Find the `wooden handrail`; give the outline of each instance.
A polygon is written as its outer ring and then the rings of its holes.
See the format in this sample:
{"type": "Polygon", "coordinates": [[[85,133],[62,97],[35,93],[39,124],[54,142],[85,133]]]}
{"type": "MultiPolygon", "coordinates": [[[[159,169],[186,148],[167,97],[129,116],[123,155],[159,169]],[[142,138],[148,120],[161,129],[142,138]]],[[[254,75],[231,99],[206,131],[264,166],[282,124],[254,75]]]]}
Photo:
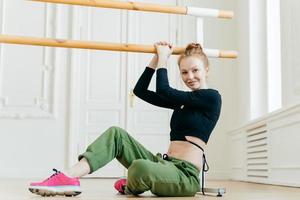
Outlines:
{"type": "MultiPolygon", "coordinates": [[[[25,45],[46,46],[55,47],[74,48],[85,49],[98,50],[121,51],[129,52],[150,53],[156,53],[156,48],[152,45],[130,44],[107,43],[107,42],[84,41],[72,40],[61,39],[32,37],[24,36],[5,35],[1,34],[0,37],[0,43],[16,44],[25,45]]],[[[237,58],[237,51],[225,51],[214,49],[204,49],[204,51],[208,57],[223,58],[237,58]]],[[[183,53],[185,49],[184,47],[174,47],[173,55],[177,55],[183,53]]]]}
{"type": "Polygon", "coordinates": [[[229,19],[233,17],[234,13],[231,11],[222,10],[206,8],[193,7],[171,6],[155,4],[146,3],[132,2],[127,2],[112,0],[29,0],[31,1],[42,2],[55,3],[75,5],[86,6],[99,7],[108,8],[121,9],[141,11],[154,12],[167,13],[187,15],[191,15],[199,17],[210,17],[225,18],[229,19]]]}

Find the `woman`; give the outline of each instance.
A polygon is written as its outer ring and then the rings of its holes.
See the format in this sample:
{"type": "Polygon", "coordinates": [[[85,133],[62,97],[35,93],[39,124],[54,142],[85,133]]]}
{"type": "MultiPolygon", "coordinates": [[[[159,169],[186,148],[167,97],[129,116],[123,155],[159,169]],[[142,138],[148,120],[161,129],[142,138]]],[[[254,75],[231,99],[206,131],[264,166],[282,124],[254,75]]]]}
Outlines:
{"type": "Polygon", "coordinates": [[[170,124],[171,128],[170,137],[171,142],[167,153],[162,156],[159,154],[155,155],[146,149],[124,130],[117,127],[112,127],[107,130],[99,137],[87,148],[86,152],[79,156],[79,162],[68,170],[64,172],[57,172],[43,182],[30,184],[29,190],[34,193],[47,196],[56,194],[73,196],[81,193],[79,179],[80,177],[93,172],[102,167],[115,158],[125,167],[128,169],[128,174],[127,179],[121,179],[115,183],[115,187],[120,193],[137,195],[149,190],[154,194],[158,196],[194,196],[199,189],[199,174],[205,163],[204,151],[210,135],[218,120],[221,108],[221,97],[217,90],[208,89],[206,80],[209,68],[207,56],[204,53],[200,44],[194,43],[188,45],[185,51],[178,60],[179,68],[182,80],[191,91],[182,91],[174,89],[169,86],[166,67],[167,61],[173,49],[171,44],[164,42],[159,42],[155,44],[157,52],[139,79],[134,89],[134,93],[143,100],[154,105],[174,110],[170,124]],[[147,89],[155,71],[157,71],[156,93],[147,89]]]}

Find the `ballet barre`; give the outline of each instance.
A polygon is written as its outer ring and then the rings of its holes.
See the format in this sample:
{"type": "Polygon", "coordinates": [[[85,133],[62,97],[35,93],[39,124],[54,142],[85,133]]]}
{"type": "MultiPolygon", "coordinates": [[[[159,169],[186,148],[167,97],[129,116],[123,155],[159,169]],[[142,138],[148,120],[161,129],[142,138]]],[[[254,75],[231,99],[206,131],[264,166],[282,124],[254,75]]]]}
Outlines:
{"type": "MultiPolygon", "coordinates": [[[[25,45],[43,46],[56,47],[71,48],[86,49],[97,50],[120,51],[130,52],[147,53],[156,53],[156,49],[155,49],[154,45],[129,44],[108,43],[106,42],[87,41],[71,40],[64,39],[44,38],[34,37],[22,36],[8,35],[0,34],[0,43],[14,44],[25,45]]],[[[204,49],[204,53],[209,57],[218,58],[237,58],[237,51],[230,51],[214,49],[204,49]]],[[[181,54],[185,51],[185,47],[174,47],[172,54],[177,55],[181,54]]]]}
{"type": "Polygon", "coordinates": [[[140,11],[152,12],[167,13],[175,14],[188,15],[200,17],[212,17],[230,19],[232,18],[234,14],[232,11],[213,9],[207,8],[203,8],[187,6],[171,6],[155,4],[147,3],[131,2],[127,2],[112,0],[28,0],[31,1],[39,2],[54,3],[85,6],[97,7],[117,9],[122,9],[140,11]]]}

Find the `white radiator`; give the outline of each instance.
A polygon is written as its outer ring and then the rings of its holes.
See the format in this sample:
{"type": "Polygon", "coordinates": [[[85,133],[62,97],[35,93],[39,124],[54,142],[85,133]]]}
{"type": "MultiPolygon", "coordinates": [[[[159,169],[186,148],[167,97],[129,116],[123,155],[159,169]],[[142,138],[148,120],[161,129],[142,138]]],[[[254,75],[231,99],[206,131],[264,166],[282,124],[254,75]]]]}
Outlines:
{"type": "Polygon", "coordinates": [[[268,137],[267,130],[267,124],[263,124],[246,130],[246,143],[247,147],[246,151],[247,169],[247,176],[250,181],[252,179],[256,181],[259,179],[264,179],[268,178],[268,164],[267,135],[268,137]]]}

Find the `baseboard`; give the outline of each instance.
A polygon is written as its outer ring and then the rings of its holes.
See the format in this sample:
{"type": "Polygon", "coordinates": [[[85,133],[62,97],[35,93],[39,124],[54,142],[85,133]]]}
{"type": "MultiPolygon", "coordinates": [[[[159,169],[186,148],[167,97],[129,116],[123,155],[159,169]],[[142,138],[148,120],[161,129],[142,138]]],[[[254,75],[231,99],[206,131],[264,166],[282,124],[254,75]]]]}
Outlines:
{"type": "Polygon", "coordinates": [[[205,176],[206,178],[206,180],[229,180],[230,176],[230,173],[228,171],[222,170],[209,170],[209,172],[207,172],[205,176]]]}
{"type": "Polygon", "coordinates": [[[54,173],[55,172],[51,170],[53,169],[44,170],[34,169],[26,169],[14,168],[16,169],[11,168],[9,169],[1,169],[0,174],[0,178],[6,178],[29,179],[44,179],[54,173]]]}

